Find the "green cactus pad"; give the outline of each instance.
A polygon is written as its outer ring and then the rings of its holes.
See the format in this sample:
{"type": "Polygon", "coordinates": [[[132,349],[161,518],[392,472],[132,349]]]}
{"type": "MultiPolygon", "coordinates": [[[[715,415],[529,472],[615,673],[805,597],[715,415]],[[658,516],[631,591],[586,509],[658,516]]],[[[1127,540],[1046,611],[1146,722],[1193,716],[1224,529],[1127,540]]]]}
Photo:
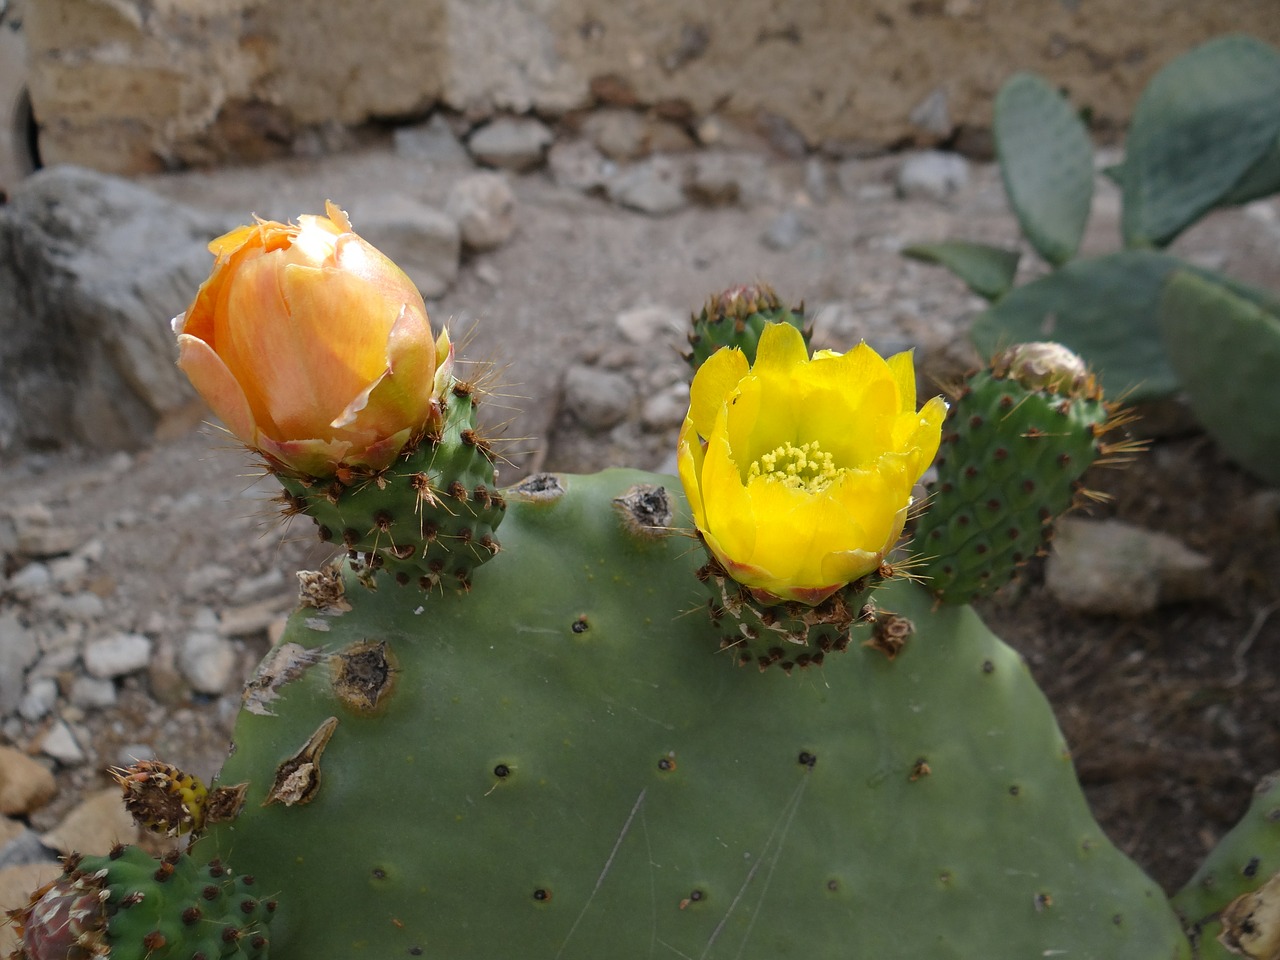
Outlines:
{"type": "Polygon", "coordinates": [[[901,253],[909,258],[944,266],[963,281],[975,293],[989,300],[997,300],[1012,288],[1021,252],[990,245],[964,241],[945,241],[935,243],[917,244],[904,248],[901,253]]]}
{"type": "Polygon", "coordinates": [[[274,899],[265,899],[251,877],[234,875],[215,860],[199,866],[188,856],[174,853],[159,861],[136,847],[117,847],[106,857],[68,856],[62,876],[36,895],[27,907],[11,914],[22,933],[21,945],[12,960],[72,960],[76,957],[107,956],[114,960],[182,960],[199,956],[211,960],[266,960],[269,951],[268,924],[276,906],[274,899]]]}
{"type": "Polygon", "coordinates": [[[695,372],[715,351],[727,346],[741,348],[749,363],[754,363],[758,343],[764,327],[770,323],[788,323],[800,330],[808,343],[811,331],[805,327],[803,305],[793,308],[786,308],[772,288],[764,283],[733,287],[709,298],[700,315],[691,318],[692,331],[687,335],[691,350],[685,358],[695,372]]]}
{"type": "Polygon", "coordinates": [[[1057,389],[1021,382],[1008,370],[983,370],[973,376],[949,410],[927,507],[918,522],[911,548],[918,558],[912,569],[935,595],[948,602],[966,602],[991,593],[1010,580],[1018,567],[1040,551],[1052,532],[1052,520],[1072,506],[1080,477],[1101,453],[1100,435],[1109,416],[1109,409],[1086,376],[1081,362],[1077,375],[1086,382],[1057,389]]]}
{"type": "Polygon", "coordinates": [[[215,825],[192,848],[197,857],[228,857],[283,894],[272,947],[276,960],[425,957],[441,960],[640,960],[667,956],[719,960],[856,957],[1013,958],[1057,956],[1168,960],[1189,956],[1179,924],[1157,886],[1111,845],[1089,814],[1061,734],[1022,660],[965,608],[943,607],[908,582],[894,581],[876,593],[879,608],[900,618],[895,659],[861,644],[806,672],[726,670],[694,571],[703,562],[675,479],[612,470],[593,477],[542,477],[509,493],[503,550],[469,594],[449,593],[422,605],[410,593],[347,589],[348,612],[297,613],[251,690],[271,693],[270,711],[247,709],[238,719],[223,782],[249,782],[247,804],[237,820],[215,825]],[[334,657],[369,655],[370,644],[385,644],[360,673],[378,694],[373,712],[338,688],[334,657]]]}
{"type": "Polygon", "coordinates": [[[468,386],[457,383],[443,397],[443,426],[437,435],[429,434],[381,474],[318,481],[281,475],[286,513],[305,513],[316,521],[322,539],[343,544],[354,568],[370,575],[382,570],[396,583],[432,590],[442,586],[468,588],[473,570],[496,554],[500,546],[494,534],[505,509],[504,499],[497,491],[492,451],[477,432],[474,399],[468,386]]]}
{"type": "MultiPolygon", "coordinates": [[[[1220,939],[1226,927],[1228,939],[1234,934],[1238,941],[1249,934],[1249,924],[1231,921],[1247,917],[1248,900],[1271,884],[1271,898],[1280,897],[1274,878],[1280,874],[1280,774],[1272,774],[1258,784],[1249,808],[1242,820],[1221,840],[1185,887],[1173,897],[1172,903],[1182,917],[1200,960],[1226,960],[1239,954],[1227,949],[1220,939]],[[1240,904],[1232,911],[1231,904],[1240,904]]],[[[1272,899],[1272,929],[1255,931],[1259,934],[1280,935],[1273,921],[1280,920],[1279,904],[1272,899]]]]}

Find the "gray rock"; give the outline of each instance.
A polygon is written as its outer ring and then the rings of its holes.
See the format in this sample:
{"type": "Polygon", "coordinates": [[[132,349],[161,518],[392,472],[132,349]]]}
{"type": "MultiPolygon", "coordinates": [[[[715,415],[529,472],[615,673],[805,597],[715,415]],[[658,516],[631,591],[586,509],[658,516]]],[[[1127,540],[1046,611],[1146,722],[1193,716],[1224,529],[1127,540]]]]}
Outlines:
{"type": "Polygon", "coordinates": [[[689,386],[685,383],[677,383],[655,393],[646,399],[641,409],[641,422],[647,429],[657,432],[675,429],[682,424],[689,408],[689,386]]]}
{"type": "Polygon", "coordinates": [[[446,212],[456,221],[464,245],[471,250],[485,251],[497,248],[511,237],[516,227],[516,203],[515,196],[506,178],[498,173],[477,173],[458,180],[451,188],[446,203],[446,212]]]}
{"type": "Polygon", "coordinates": [[[115,684],[112,680],[87,676],[75,677],[67,697],[71,704],[84,709],[100,709],[114,706],[118,700],[115,684]]]}
{"type": "Polygon", "coordinates": [[[552,132],[537,119],[526,117],[499,117],[472,133],[468,141],[468,147],[472,156],[482,164],[518,172],[532,169],[541,163],[546,149],[554,139],[552,132]]]}
{"type": "Polygon", "coordinates": [[[442,211],[404,195],[377,193],[366,197],[351,212],[352,222],[366,239],[397,263],[414,282],[426,299],[442,296],[457,279],[461,252],[460,231],[454,219],[442,211]]]}
{"type": "Polygon", "coordinates": [[[235,644],[213,633],[195,632],[186,636],[179,649],[177,661],[181,674],[195,692],[216,696],[221,694],[227,689],[235,669],[238,657],[235,644]]]}
{"type": "Polygon", "coordinates": [[[1059,521],[1046,569],[1046,586],[1063,605],[1093,615],[1139,616],[1153,610],[1161,604],[1205,598],[1212,582],[1208,576],[1211,559],[1165,534],[1146,530],[1117,520],[1093,521],[1068,516],[1059,521]]]}
{"type": "Polygon", "coordinates": [[[35,663],[39,655],[39,647],[36,635],[22,624],[15,613],[8,611],[0,613],[0,717],[5,717],[17,710],[24,692],[26,671],[35,663]]]}
{"type": "Polygon", "coordinates": [[[30,682],[23,697],[18,706],[18,713],[25,720],[34,722],[42,719],[50,713],[57,702],[58,688],[56,681],[49,677],[43,677],[30,682]]]}
{"type": "Polygon", "coordinates": [[[28,828],[24,828],[0,848],[0,869],[36,863],[48,863],[55,862],[54,853],[45,846],[39,834],[28,828]]]}
{"type": "Polygon", "coordinates": [[[617,165],[602,154],[586,140],[562,140],[555,143],[548,153],[547,162],[552,178],[558,186],[587,193],[603,191],[609,179],[617,172],[617,165]]]}
{"type": "Polygon", "coordinates": [[[57,595],[44,597],[39,605],[42,612],[68,621],[91,622],[100,620],[106,611],[105,601],[99,596],[91,591],[80,591],[67,596],[57,595]]]}
{"type": "Polygon", "coordinates": [[[897,192],[903,199],[920,199],[943,200],[947,199],[967,184],[969,176],[969,162],[958,154],[939,151],[923,151],[909,155],[900,166],[897,177],[897,192]]]}
{"type": "Polygon", "coordinates": [[[82,555],[71,555],[52,560],[49,564],[49,571],[53,584],[63,590],[73,589],[83,581],[87,575],[89,567],[89,561],[82,555]]]}
{"type": "Polygon", "coordinates": [[[280,594],[284,591],[287,581],[283,571],[278,567],[272,567],[261,575],[244,580],[237,584],[230,597],[232,603],[244,605],[272,593],[280,594]]]}
{"type": "Polygon", "coordinates": [[[212,594],[226,587],[235,576],[234,571],[222,564],[204,564],[184,576],[182,592],[184,596],[194,600],[205,600],[212,594]]]}
{"type": "Polygon", "coordinates": [[[652,215],[661,215],[674,212],[688,205],[688,200],[684,191],[684,166],[673,158],[664,156],[655,156],[624,168],[608,183],[607,190],[609,198],[617,204],[652,215]]]}
{"type": "Polygon", "coordinates": [[[206,243],[226,226],[220,219],[162,198],[128,181],[73,167],[57,166],[42,170],[23,181],[0,211],[0,290],[0,368],[8,372],[0,381],[0,449],[80,443],[100,449],[144,446],[163,417],[189,404],[195,395],[174,360],[170,318],[185,309],[212,262],[206,243]]]}
{"type": "Polygon", "coordinates": [[[40,742],[40,749],[43,754],[67,766],[73,766],[85,763],[86,755],[71,727],[64,720],[55,720],[49,727],[40,742]]]}
{"type": "Polygon", "coordinates": [[[761,241],[767,248],[778,251],[787,251],[792,249],[804,239],[814,233],[813,228],[801,212],[794,208],[789,208],[774,218],[761,237],[761,241]]]}
{"type": "Polygon", "coordinates": [[[629,379],[623,374],[598,369],[594,367],[579,364],[570,367],[566,374],[564,386],[564,406],[580,424],[592,430],[604,430],[617,424],[629,414],[635,398],[635,391],[629,379]]]}
{"type": "Polygon", "coordinates": [[[778,191],[769,174],[766,159],[758,154],[721,151],[706,151],[693,159],[687,189],[692,197],[703,204],[718,205],[737,203],[747,205],[771,199],[778,191]]]}
{"type": "Polygon", "coordinates": [[[597,109],[586,118],[581,127],[582,134],[604,155],[615,160],[633,160],[646,155],[649,151],[646,118],[636,111],[619,108],[597,109]]]}
{"type": "Polygon", "coordinates": [[[102,679],[108,679],[126,675],[147,668],[153,647],[152,641],[144,635],[133,633],[119,633],[92,641],[86,644],[83,656],[85,667],[90,675],[102,679]]]}
{"type": "Polygon", "coordinates": [[[21,599],[31,599],[44,593],[50,589],[52,584],[52,576],[48,566],[41,563],[29,563],[14,573],[8,580],[5,586],[7,592],[21,599]]]}
{"type": "Polygon", "coordinates": [[[469,167],[471,163],[470,155],[443,116],[436,114],[425,123],[412,126],[398,127],[393,133],[393,148],[399,155],[423,160],[438,168],[456,168],[469,167]]]}
{"type": "Polygon", "coordinates": [[[686,327],[688,321],[685,314],[670,307],[659,305],[649,305],[626,310],[616,316],[614,324],[627,342],[638,345],[644,345],[671,339],[686,327]]]}

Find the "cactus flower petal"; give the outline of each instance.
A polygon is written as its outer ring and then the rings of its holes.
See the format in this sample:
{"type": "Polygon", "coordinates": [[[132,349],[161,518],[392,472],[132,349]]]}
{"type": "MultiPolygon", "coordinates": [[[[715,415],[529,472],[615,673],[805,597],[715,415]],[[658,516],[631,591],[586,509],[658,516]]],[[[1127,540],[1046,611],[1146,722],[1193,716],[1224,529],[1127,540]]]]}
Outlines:
{"type": "Polygon", "coordinates": [[[877,569],[901,536],[914,485],[936,454],[945,404],[937,397],[916,410],[915,375],[910,352],[885,360],[864,343],[844,355],[822,350],[810,360],[799,332],[786,324],[765,328],[752,366],[735,350],[721,350],[700,367],[692,385],[690,410],[679,436],[678,469],[699,531],[710,552],[728,573],[760,598],[818,604],[845,585],[877,569]]]}
{"type": "Polygon", "coordinates": [[[433,417],[438,353],[421,296],[404,272],[355,233],[342,210],[328,203],[325,216],[302,216],[296,225],[264,220],[232,231],[209,244],[217,262],[186,313],[174,323],[180,337],[181,367],[233,433],[287,470],[317,476],[333,475],[344,466],[384,469],[433,417]]]}

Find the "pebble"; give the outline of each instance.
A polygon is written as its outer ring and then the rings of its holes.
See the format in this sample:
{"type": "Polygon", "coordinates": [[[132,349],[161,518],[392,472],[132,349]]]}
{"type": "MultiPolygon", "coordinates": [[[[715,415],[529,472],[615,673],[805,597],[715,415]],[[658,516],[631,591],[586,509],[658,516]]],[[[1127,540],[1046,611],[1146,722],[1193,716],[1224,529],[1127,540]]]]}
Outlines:
{"type": "Polygon", "coordinates": [[[38,659],[40,651],[36,634],[25,626],[14,612],[7,611],[0,614],[0,717],[8,716],[17,709],[23,694],[25,673],[38,659]]]}
{"type": "Polygon", "coordinates": [[[133,633],[119,633],[93,641],[86,644],[83,656],[85,666],[90,675],[100,678],[112,678],[126,675],[143,669],[148,665],[153,647],[152,641],[144,635],[133,633]]]}
{"type": "Polygon", "coordinates": [[[68,694],[68,700],[75,706],[88,709],[102,709],[115,705],[118,699],[116,687],[112,680],[87,676],[79,676],[74,679],[68,694]]]}
{"type": "Polygon", "coordinates": [[[481,172],[460,179],[451,187],[445,206],[446,212],[457,222],[463,244],[470,250],[487,251],[499,247],[510,239],[516,228],[516,198],[505,176],[489,172],[481,172]]]}
{"type": "Polygon", "coordinates": [[[663,305],[647,305],[623,311],[616,316],[614,324],[627,342],[641,346],[669,339],[683,330],[687,322],[686,316],[681,312],[663,305]]]}
{"type": "Polygon", "coordinates": [[[283,570],[278,567],[272,567],[260,575],[241,581],[232,592],[230,599],[235,604],[243,605],[257,600],[268,594],[281,592],[286,587],[287,581],[283,570]]]}
{"type": "Polygon", "coordinates": [[[39,721],[49,714],[57,702],[58,688],[56,681],[50,677],[42,677],[29,683],[22,699],[18,705],[18,714],[24,719],[31,722],[39,721]]]}
{"type": "Polygon", "coordinates": [[[8,580],[6,586],[6,591],[18,599],[31,599],[45,592],[50,588],[52,581],[52,576],[48,566],[42,563],[34,562],[24,566],[13,574],[8,580]]]}
{"type": "MultiPolygon", "coordinates": [[[[50,852],[44,845],[39,834],[20,823],[6,818],[0,818],[0,869],[27,864],[52,862],[53,858],[50,852]]],[[[0,909],[10,905],[0,901],[0,909]]]]}
{"type": "Polygon", "coordinates": [[[232,642],[213,633],[193,632],[185,637],[178,651],[177,664],[183,677],[195,692],[218,697],[226,690],[237,665],[238,657],[237,649],[232,642]]]}
{"type": "Polygon", "coordinates": [[[267,630],[271,623],[287,611],[296,599],[295,595],[282,592],[277,595],[262,600],[252,604],[226,609],[214,624],[198,623],[194,624],[196,632],[215,632],[223,637],[250,636],[260,634],[267,630]]]}
{"type": "Polygon", "coordinates": [[[11,816],[27,814],[39,808],[53,798],[57,789],[52,773],[40,763],[16,749],[0,746],[0,814],[11,816]]]}
{"type": "Polygon", "coordinates": [[[938,201],[946,200],[967,184],[969,177],[969,162],[958,154],[940,151],[921,151],[907,156],[899,168],[896,181],[898,195],[905,199],[926,199],[938,201]]]}
{"type": "Polygon", "coordinates": [[[44,844],[64,854],[75,851],[92,856],[106,855],[115,843],[136,843],[139,838],[139,829],[123,805],[120,788],[112,787],[92,793],[71,810],[57,826],[40,836],[44,844]]]}
{"type": "Polygon", "coordinates": [[[425,123],[413,126],[397,127],[393,133],[393,146],[396,153],[402,156],[423,160],[436,167],[445,168],[471,166],[470,156],[444,117],[436,113],[425,123]]]}
{"type": "Polygon", "coordinates": [[[103,616],[107,607],[102,598],[92,591],[82,591],[69,595],[55,595],[42,597],[39,605],[41,610],[45,613],[68,620],[86,622],[99,621],[103,616]]]}
{"type": "Polygon", "coordinates": [[[603,192],[610,178],[617,173],[617,165],[602,154],[586,140],[565,140],[556,142],[548,153],[547,162],[553,180],[558,186],[586,193],[603,192]]]}
{"type": "Polygon", "coordinates": [[[553,142],[554,137],[550,129],[536,119],[524,117],[500,117],[481,127],[471,134],[467,145],[472,157],[489,166],[520,172],[534,168],[542,162],[545,150],[553,142]]]}
{"type": "Polygon", "coordinates": [[[802,213],[797,208],[788,208],[772,220],[770,224],[761,236],[761,241],[764,246],[775,251],[784,252],[793,249],[804,239],[813,234],[814,230],[802,213]]]}
{"type": "Polygon", "coordinates": [[[667,156],[655,156],[622,169],[607,185],[608,196],[614,202],[622,206],[652,215],[662,215],[674,212],[687,206],[689,201],[684,192],[684,165],[667,156]]]}
{"type": "Polygon", "coordinates": [[[19,554],[29,557],[44,559],[69,554],[81,544],[83,538],[80,532],[72,528],[56,526],[46,527],[36,526],[25,529],[19,528],[17,550],[19,554]]]}
{"type": "Polygon", "coordinates": [[[1095,521],[1067,516],[1059,521],[1046,568],[1046,586],[1065,607],[1095,615],[1139,616],[1154,611],[1160,604],[1202,599],[1210,585],[1210,559],[1167,534],[1147,530],[1116,520],[1095,521]]]}
{"type": "Polygon", "coordinates": [[[772,198],[777,191],[770,177],[765,159],[758,154],[721,151],[705,151],[692,160],[688,186],[689,194],[700,203],[713,206],[739,203],[746,205],[772,198]]]}
{"type": "Polygon", "coordinates": [[[606,108],[593,111],[582,124],[581,132],[600,153],[615,160],[634,160],[650,152],[645,116],[635,111],[621,108],[606,108]]]}
{"type": "Polygon", "coordinates": [[[89,561],[78,552],[74,555],[58,558],[51,561],[48,567],[52,584],[62,589],[72,588],[82,582],[88,573],[89,561]]]}
{"type": "Polygon", "coordinates": [[[592,430],[604,430],[622,421],[630,412],[634,399],[634,387],[625,375],[578,364],[569,368],[565,376],[564,389],[564,407],[584,426],[592,430]]]}
{"type": "Polygon", "coordinates": [[[677,383],[650,396],[643,404],[641,414],[641,422],[647,429],[657,432],[677,428],[682,424],[689,409],[689,386],[684,383],[677,383]]]}
{"type": "Polygon", "coordinates": [[[234,571],[225,565],[217,564],[205,564],[189,572],[183,582],[183,595],[188,598],[198,600],[206,598],[211,592],[215,592],[230,582],[235,576],[234,571]]]}
{"type": "Polygon", "coordinates": [[[45,755],[67,766],[74,766],[85,762],[86,756],[70,726],[64,720],[55,720],[39,741],[39,749],[45,755]]]}

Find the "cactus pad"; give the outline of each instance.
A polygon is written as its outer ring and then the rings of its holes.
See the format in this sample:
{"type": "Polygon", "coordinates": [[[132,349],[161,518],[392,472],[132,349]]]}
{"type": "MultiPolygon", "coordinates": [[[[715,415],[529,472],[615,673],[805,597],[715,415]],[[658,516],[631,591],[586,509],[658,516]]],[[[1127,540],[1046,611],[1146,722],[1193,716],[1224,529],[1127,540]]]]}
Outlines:
{"type": "Polygon", "coordinates": [[[876,647],[858,645],[804,673],[725,669],[694,570],[703,562],[674,479],[614,470],[594,477],[544,476],[510,491],[503,549],[469,596],[347,589],[347,612],[299,611],[251,691],[273,688],[270,709],[241,712],[223,779],[249,782],[245,811],[233,822],[214,825],[192,848],[197,858],[230,857],[271,889],[307,892],[282,899],[272,949],[277,960],[423,956],[451,960],[697,957],[705,960],[900,956],[1018,958],[1058,955],[1164,960],[1188,956],[1181,928],[1159,889],[1111,845],[1089,815],[1061,735],[1020,657],[997,640],[968,608],[942,607],[909,582],[894,580],[876,592],[885,625],[876,647]],[[378,697],[372,712],[343,694],[334,660],[357,655],[378,697]],[[306,802],[264,804],[279,784],[315,774],[306,802]],[[325,750],[300,766],[299,754],[327,729],[325,750]]]}
{"type": "Polygon", "coordinates": [[[269,943],[266,928],[276,905],[273,899],[261,899],[252,877],[234,875],[216,860],[199,866],[189,857],[175,852],[158,861],[136,847],[117,847],[104,857],[67,856],[62,876],[35,893],[27,907],[9,914],[19,931],[21,945],[9,960],[69,960],[109,957],[113,960],[221,960],[267,960],[269,943]]]}
{"type": "Polygon", "coordinates": [[[725,346],[741,348],[749,363],[754,363],[758,342],[765,326],[770,323],[787,323],[802,331],[808,344],[811,332],[804,324],[803,304],[794,308],[786,308],[772,288],[765,283],[733,287],[709,298],[700,315],[691,318],[692,330],[688,337],[691,352],[684,357],[695,371],[716,351],[725,346]]]}

